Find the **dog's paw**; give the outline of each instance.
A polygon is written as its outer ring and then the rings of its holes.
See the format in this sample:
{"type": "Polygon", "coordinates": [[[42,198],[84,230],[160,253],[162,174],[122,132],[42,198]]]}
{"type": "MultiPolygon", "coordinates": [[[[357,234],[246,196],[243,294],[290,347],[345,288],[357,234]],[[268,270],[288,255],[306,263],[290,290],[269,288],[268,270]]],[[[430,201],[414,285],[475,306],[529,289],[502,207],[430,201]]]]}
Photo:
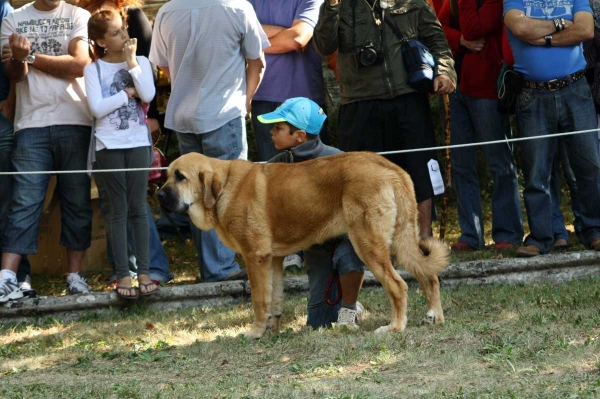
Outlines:
{"type": "Polygon", "coordinates": [[[249,339],[259,339],[263,337],[264,331],[263,329],[259,329],[251,328],[250,330],[240,334],[249,339]]]}
{"type": "Polygon", "coordinates": [[[436,315],[435,311],[433,310],[429,310],[423,320],[423,324],[432,324],[430,325],[436,324],[440,324],[444,322],[444,318],[443,315],[436,315]]]}
{"type": "Polygon", "coordinates": [[[385,325],[387,326],[382,326],[378,328],[374,331],[376,335],[377,334],[383,334],[389,332],[390,330],[389,326],[385,325]]]}

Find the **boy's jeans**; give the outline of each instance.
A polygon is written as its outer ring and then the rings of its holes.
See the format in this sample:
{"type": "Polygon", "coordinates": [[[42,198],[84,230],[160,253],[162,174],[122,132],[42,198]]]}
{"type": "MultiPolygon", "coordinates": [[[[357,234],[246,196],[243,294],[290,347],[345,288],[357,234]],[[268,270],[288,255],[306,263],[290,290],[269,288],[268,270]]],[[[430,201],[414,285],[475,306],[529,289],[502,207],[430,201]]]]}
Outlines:
{"type": "MultiPolygon", "coordinates": [[[[305,262],[309,283],[309,294],[307,324],[314,329],[330,327],[337,320],[340,304],[331,307],[325,300],[324,295],[330,278],[336,269],[340,276],[353,271],[364,272],[365,268],[364,264],[356,254],[349,238],[345,236],[335,240],[331,240],[322,245],[315,245],[304,251],[305,262]]],[[[338,297],[337,285],[333,283],[330,288],[329,299],[333,301],[338,297]]]]}
{"type": "MultiPolygon", "coordinates": [[[[225,160],[234,160],[239,158],[242,153],[244,146],[242,140],[245,136],[245,121],[241,116],[230,121],[223,126],[213,131],[201,134],[177,132],[181,156],[194,151],[209,157],[225,160]]],[[[190,222],[191,233],[198,253],[198,262],[202,282],[216,282],[221,281],[231,274],[240,270],[239,264],[235,260],[235,252],[224,245],[218,237],[215,230],[202,231],[190,222]]]]}
{"type": "Polygon", "coordinates": [[[576,180],[568,160],[568,156],[564,145],[560,140],[558,152],[554,158],[550,189],[552,201],[553,213],[553,224],[554,242],[560,239],[569,240],[569,233],[565,226],[564,216],[560,208],[561,200],[561,193],[563,182],[561,174],[561,165],[564,177],[569,188],[571,200],[571,206],[574,217],[574,226],[575,232],[579,240],[582,241],[582,226],[578,192],[576,180]]]}
{"type": "MultiPolygon", "coordinates": [[[[526,137],[542,136],[553,133],[595,129],[597,125],[596,116],[590,90],[584,78],[567,87],[556,91],[546,91],[524,88],[517,101],[516,112],[520,135],[526,137]]],[[[554,241],[552,222],[552,203],[550,191],[550,179],[552,172],[552,164],[557,148],[557,138],[531,140],[522,142],[523,169],[525,180],[524,198],[531,232],[525,241],[525,245],[536,245],[543,254],[550,252],[554,241]]],[[[598,140],[596,132],[561,137],[567,150],[569,161],[577,182],[582,223],[582,242],[587,246],[600,236],[600,162],[598,147],[598,140]]]]}
{"type": "MultiPolygon", "coordinates": [[[[8,120],[1,111],[0,114],[0,172],[12,172],[11,162],[14,138],[13,123],[8,120]]],[[[12,196],[12,189],[13,175],[0,175],[0,248],[2,248],[2,240],[6,224],[6,220],[9,213],[12,196]]],[[[30,274],[31,268],[26,254],[21,259],[17,275],[18,282],[24,281],[26,276],[30,274]]]]}
{"type": "MultiPolygon", "coordinates": [[[[511,145],[506,143],[482,146],[493,180],[492,207],[492,237],[495,242],[507,242],[520,246],[524,235],[516,167],[511,145]]],[[[450,95],[451,130],[451,145],[508,139],[512,136],[508,117],[497,112],[497,100],[475,98],[464,94],[458,90],[450,95]]],[[[476,147],[452,149],[452,182],[457,194],[458,212],[461,235],[459,241],[466,241],[472,248],[481,249],[485,248],[483,221],[481,206],[481,194],[476,162],[476,147]]]]}

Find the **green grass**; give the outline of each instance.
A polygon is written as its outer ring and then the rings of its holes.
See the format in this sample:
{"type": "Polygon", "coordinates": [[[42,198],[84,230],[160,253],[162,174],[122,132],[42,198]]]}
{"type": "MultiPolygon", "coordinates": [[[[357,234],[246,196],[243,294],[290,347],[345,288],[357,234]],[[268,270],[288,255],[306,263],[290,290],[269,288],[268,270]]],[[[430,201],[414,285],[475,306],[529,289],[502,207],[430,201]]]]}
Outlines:
{"type": "Polygon", "coordinates": [[[426,310],[424,299],[413,290],[409,294],[409,320],[406,332],[376,336],[372,331],[389,320],[389,303],[383,292],[373,289],[363,290],[360,299],[367,309],[359,332],[332,330],[313,331],[304,327],[306,300],[304,296],[287,297],[281,335],[267,333],[261,340],[253,341],[237,337],[251,322],[251,304],[186,310],[168,314],[137,308],[107,316],[88,315],[78,322],[61,322],[49,317],[38,324],[0,325],[0,398],[107,398],[400,398],[592,398],[600,396],[599,325],[600,280],[595,279],[556,285],[461,287],[441,291],[447,324],[431,326],[419,323],[426,310]]]}

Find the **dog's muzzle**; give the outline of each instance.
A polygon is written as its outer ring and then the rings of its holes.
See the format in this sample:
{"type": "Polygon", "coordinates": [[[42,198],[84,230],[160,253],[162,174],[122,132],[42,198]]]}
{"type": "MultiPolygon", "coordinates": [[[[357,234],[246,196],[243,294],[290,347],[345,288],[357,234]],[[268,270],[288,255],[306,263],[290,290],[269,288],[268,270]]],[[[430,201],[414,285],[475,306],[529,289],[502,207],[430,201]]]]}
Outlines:
{"type": "Polygon", "coordinates": [[[161,207],[171,214],[171,212],[178,213],[186,213],[188,210],[190,205],[180,203],[176,190],[174,190],[169,186],[163,186],[158,192],[157,194],[161,207]]]}

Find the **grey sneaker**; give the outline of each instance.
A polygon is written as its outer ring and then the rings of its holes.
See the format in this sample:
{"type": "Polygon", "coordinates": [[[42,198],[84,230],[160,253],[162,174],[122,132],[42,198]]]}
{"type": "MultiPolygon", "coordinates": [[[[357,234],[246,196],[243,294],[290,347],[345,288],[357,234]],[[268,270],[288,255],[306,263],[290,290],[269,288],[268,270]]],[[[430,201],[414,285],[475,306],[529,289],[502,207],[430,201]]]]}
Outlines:
{"type": "Polygon", "coordinates": [[[293,270],[297,271],[301,270],[303,265],[303,261],[301,257],[297,254],[292,254],[285,257],[283,263],[284,270],[293,270]]]}
{"type": "Polygon", "coordinates": [[[5,303],[9,301],[16,300],[23,298],[23,292],[19,288],[16,280],[8,279],[0,279],[0,303],[5,303]]]}
{"type": "Polygon", "coordinates": [[[70,294],[75,294],[90,293],[91,290],[85,279],[77,273],[69,273],[67,279],[67,284],[68,290],[70,294]]]}
{"type": "Polygon", "coordinates": [[[37,292],[32,288],[31,283],[31,279],[29,275],[27,275],[24,281],[18,283],[18,288],[22,291],[23,295],[31,298],[35,298],[37,296],[37,292]]]}
{"type": "Polygon", "coordinates": [[[338,317],[336,325],[340,328],[344,326],[351,330],[357,330],[360,328],[356,322],[357,314],[357,310],[341,307],[339,311],[338,317]]]}

